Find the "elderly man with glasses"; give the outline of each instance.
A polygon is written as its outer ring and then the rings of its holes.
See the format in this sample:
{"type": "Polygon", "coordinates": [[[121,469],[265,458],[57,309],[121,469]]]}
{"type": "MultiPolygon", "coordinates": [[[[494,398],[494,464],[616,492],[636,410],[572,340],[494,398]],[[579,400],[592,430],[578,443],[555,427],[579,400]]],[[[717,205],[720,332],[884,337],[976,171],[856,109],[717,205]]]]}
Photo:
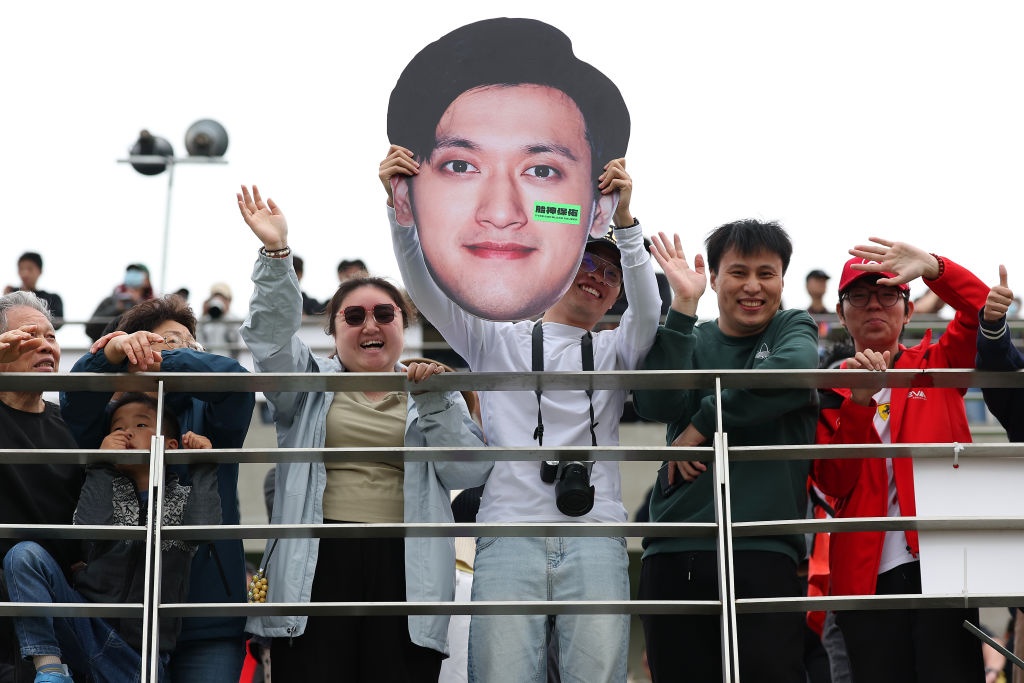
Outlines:
{"type": "MultiPolygon", "coordinates": [[[[989,288],[971,272],[954,262],[905,243],[872,238],[874,244],[855,247],[841,274],[837,314],[852,338],[856,354],[841,366],[845,368],[884,371],[889,369],[973,368],[980,310],[984,305],[989,288]],[[907,347],[899,340],[914,311],[907,284],[918,277],[957,313],[943,334],[933,343],[930,329],[917,346],[907,347]]],[[[977,610],[951,608],[927,610],[871,610],[838,612],[835,619],[845,638],[854,679],[884,683],[890,681],[983,681],[981,646],[960,624],[966,618],[977,624],[977,610]]],[[[821,444],[877,444],[971,442],[971,436],[963,400],[964,389],[930,387],[838,388],[822,390],[817,439],[821,444]]],[[[920,555],[916,530],[832,533],[830,543],[831,594],[839,595],[912,594],[921,592],[920,555]]],[[[813,475],[821,491],[840,500],[835,517],[915,516],[913,464],[910,458],[821,459],[814,464],[813,475]]]]}
{"type": "MultiPolygon", "coordinates": [[[[193,311],[183,299],[173,295],[141,302],[123,314],[116,331],[100,339],[74,366],[71,372],[179,372],[202,373],[246,372],[245,368],[232,358],[205,352],[195,339],[196,319],[193,311]]],[[[245,653],[244,617],[184,618],[181,634],[169,665],[170,681],[238,680],[245,653]]],[[[207,436],[216,449],[243,447],[255,404],[253,392],[206,391],[180,391],[167,394],[165,402],[178,419],[182,433],[190,431],[207,436]]],[[[243,546],[240,539],[211,542],[201,545],[192,562],[189,602],[246,602],[243,546]]],[[[107,430],[109,401],[117,396],[110,390],[101,392],[61,392],[61,412],[81,448],[98,448],[107,430]]],[[[239,466],[237,462],[219,464],[217,473],[223,524],[238,524],[240,517],[237,488],[239,466]]],[[[186,466],[173,467],[183,485],[191,483],[186,466]]]]}

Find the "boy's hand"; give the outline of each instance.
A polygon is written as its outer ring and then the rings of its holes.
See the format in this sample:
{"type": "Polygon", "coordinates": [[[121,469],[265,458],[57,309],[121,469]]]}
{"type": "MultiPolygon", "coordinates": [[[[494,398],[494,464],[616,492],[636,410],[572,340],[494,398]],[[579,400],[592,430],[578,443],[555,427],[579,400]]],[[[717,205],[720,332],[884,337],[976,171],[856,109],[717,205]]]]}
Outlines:
{"type": "Polygon", "coordinates": [[[131,450],[130,438],[127,432],[119,430],[111,433],[106,436],[101,443],[100,449],[109,450],[131,450]]]}
{"type": "Polygon", "coordinates": [[[189,431],[182,435],[182,444],[185,449],[213,449],[212,442],[206,437],[189,431]]]}

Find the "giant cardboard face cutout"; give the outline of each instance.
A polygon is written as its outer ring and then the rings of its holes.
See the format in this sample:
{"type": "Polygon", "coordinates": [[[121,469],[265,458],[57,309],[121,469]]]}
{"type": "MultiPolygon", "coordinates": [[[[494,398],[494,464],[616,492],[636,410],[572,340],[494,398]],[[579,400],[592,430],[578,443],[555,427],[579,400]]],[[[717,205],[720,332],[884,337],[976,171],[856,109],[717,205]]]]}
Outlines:
{"type": "Polygon", "coordinates": [[[389,140],[412,150],[421,164],[418,176],[392,178],[398,223],[417,227],[428,269],[437,284],[454,302],[473,315],[494,320],[519,320],[539,315],[562,296],[576,275],[587,237],[605,234],[615,208],[615,197],[599,194],[597,178],[608,161],[625,155],[630,126],[629,115],[618,89],[608,78],[573,54],[570,40],[556,28],[535,20],[502,18],[483,21],[461,27],[422,49],[405,68],[392,94],[388,114],[389,140]]]}

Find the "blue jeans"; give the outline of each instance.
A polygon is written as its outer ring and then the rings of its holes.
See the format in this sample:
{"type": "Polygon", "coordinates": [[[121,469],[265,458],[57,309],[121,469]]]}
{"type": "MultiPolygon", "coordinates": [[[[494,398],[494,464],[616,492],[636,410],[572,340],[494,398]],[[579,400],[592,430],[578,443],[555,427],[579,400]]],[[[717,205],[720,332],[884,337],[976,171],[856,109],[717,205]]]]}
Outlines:
{"type": "Polygon", "coordinates": [[[245,641],[233,636],[232,638],[216,638],[182,641],[178,641],[174,651],[171,655],[169,667],[169,676],[171,683],[198,683],[202,681],[228,681],[233,683],[239,680],[245,656],[245,641]]]}
{"type": "MultiPolygon", "coordinates": [[[[559,601],[604,600],[621,601],[629,599],[628,559],[624,538],[533,538],[499,537],[478,539],[472,590],[472,601],[559,601]]],[[[546,681],[549,617],[544,615],[474,615],[471,620],[469,644],[469,682],[474,683],[518,683],[546,681]]],[[[562,614],[553,619],[559,645],[558,659],[561,683],[622,683],[626,680],[629,631],[629,617],[623,614],[574,615],[562,614]]]]}
{"type": "MultiPolygon", "coordinates": [[[[14,626],[20,645],[20,653],[26,659],[39,655],[53,655],[61,658],[77,676],[87,675],[96,681],[114,683],[135,683],[141,680],[141,657],[106,621],[98,617],[48,617],[14,617],[14,626]]],[[[4,570],[12,602],[44,603],[84,603],[89,602],[69,586],[58,564],[41,546],[33,542],[21,542],[14,546],[4,558],[4,570]]],[[[164,681],[164,673],[161,665],[160,680],[164,681]]]]}

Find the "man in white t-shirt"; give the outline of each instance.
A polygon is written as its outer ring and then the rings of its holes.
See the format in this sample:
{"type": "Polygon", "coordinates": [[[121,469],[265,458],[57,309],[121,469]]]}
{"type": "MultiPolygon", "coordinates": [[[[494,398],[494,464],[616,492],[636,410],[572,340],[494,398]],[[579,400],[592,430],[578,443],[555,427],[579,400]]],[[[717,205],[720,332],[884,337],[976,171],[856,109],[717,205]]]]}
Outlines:
{"type": "MultiPolygon", "coordinates": [[[[387,192],[394,250],[406,287],[415,304],[474,371],[529,371],[537,369],[533,351],[539,342],[544,371],[582,371],[589,355],[594,371],[635,370],[654,342],[660,315],[660,299],[650,254],[644,249],[642,229],[629,210],[632,182],[621,158],[607,164],[597,183],[601,195],[619,194],[613,229],[607,237],[589,239],[581,264],[567,292],[539,320],[540,341],[533,321],[495,322],[472,316],[452,302],[432,279],[424,261],[416,229],[399,225],[395,216],[393,186],[396,175],[416,176],[419,166],[408,149],[393,145],[378,174],[387,192]],[[631,302],[616,329],[590,333],[625,289],[631,302]]],[[[469,677],[472,682],[544,680],[546,646],[549,627],[557,632],[561,681],[625,681],[628,644],[628,615],[619,614],[559,615],[551,621],[544,615],[474,615],[470,632],[469,677]]],[[[473,600],[629,600],[628,561],[624,539],[571,537],[539,538],[495,537],[478,539],[473,588],[473,600]]],[[[481,392],[483,429],[489,444],[502,447],[569,446],[616,446],[626,390],[564,391],[494,391],[481,392]]],[[[497,461],[485,487],[478,522],[626,522],[617,462],[593,462],[588,483],[593,486],[593,508],[577,516],[565,515],[556,502],[556,486],[542,480],[540,462],[534,461],[497,461]]]]}

